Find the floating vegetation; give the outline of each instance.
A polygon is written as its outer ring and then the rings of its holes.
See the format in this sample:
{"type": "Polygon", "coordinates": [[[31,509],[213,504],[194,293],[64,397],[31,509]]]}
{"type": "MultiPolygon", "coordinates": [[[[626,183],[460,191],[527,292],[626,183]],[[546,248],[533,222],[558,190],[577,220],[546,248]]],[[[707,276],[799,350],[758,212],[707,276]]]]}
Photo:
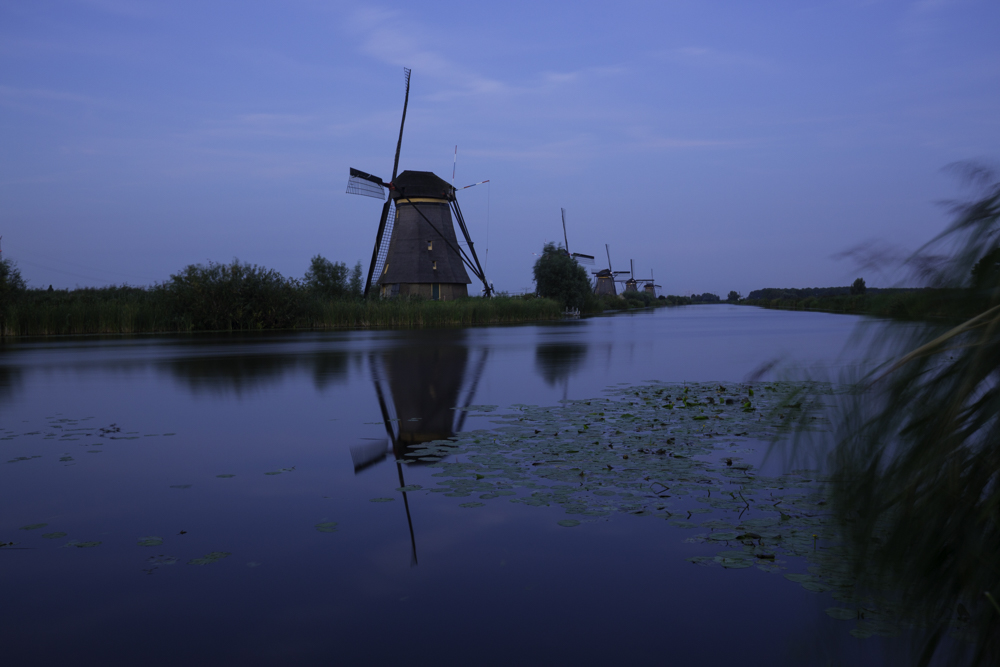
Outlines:
{"type": "Polygon", "coordinates": [[[198,558],[188,561],[188,565],[201,565],[201,566],[213,564],[224,558],[233,555],[229,552],[224,552],[218,551],[216,552],[212,552],[201,558],[198,558]]]}
{"type": "Polygon", "coordinates": [[[86,542],[71,541],[64,545],[64,547],[91,548],[95,547],[103,543],[100,541],[84,541],[86,542]]]}
{"type": "Polygon", "coordinates": [[[233,478],[237,475],[233,474],[220,474],[215,476],[218,478],[227,478],[225,479],[232,478],[233,478]]]}
{"type": "Polygon", "coordinates": [[[370,499],[370,502],[379,503],[391,502],[395,500],[394,498],[380,497],[376,498],[370,499]]]}
{"type": "MultiPolygon", "coordinates": [[[[775,476],[763,475],[740,455],[748,454],[747,441],[768,441],[793,419],[813,430],[827,427],[820,402],[833,391],[827,384],[783,382],[747,384],[690,383],[682,385],[653,382],[642,385],[617,385],[597,399],[565,401],[550,407],[515,405],[508,414],[493,414],[494,429],[463,432],[450,439],[425,443],[408,450],[402,463],[439,468],[437,487],[425,491],[458,498],[476,494],[481,501],[499,500],[541,507],[560,507],[571,517],[556,522],[562,527],[574,527],[614,515],[658,518],[676,528],[705,530],[684,541],[714,551],[713,555],[694,555],[687,561],[699,566],[787,573],[793,561],[808,566],[808,574],[790,573],[787,578],[813,593],[831,593],[837,601],[854,606],[849,619],[865,619],[860,635],[893,633],[891,602],[859,597],[839,546],[840,537],[826,497],[826,479],[815,471],[801,469],[775,476]],[[808,389],[815,403],[802,405],[802,389],[808,389]]],[[[482,507],[485,502],[464,502],[461,507],[482,507]]]]}
{"type": "Polygon", "coordinates": [[[276,471],[265,472],[264,474],[273,476],[274,475],[278,475],[287,472],[292,472],[295,470],[295,466],[288,468],[281,468],[276,471]]]}
{"type": "Polygon", "coordinates": [[[43,538],[48,539],[59,539],[67,536],[69,534],[65,532],[53,532],[47,533],[42,535],[43,538]]]}
{"type": "Polygon", "coordinates": [[[156,536],[149,536],[147,537],[142,537],[138,539],[137,545],[145,547],[159,546],[163,544],[163,538],[156,536]]]}
{"type": "Polygon", "coordinates": [[[327,533],[332,533],[336,531],[337,522],[323,522],[315,525],[316,530],[320,532],[327,533]]]}
{"type": "Polygon", "coordinates": [[[424,487],[418,484],[411,484],[413,485],[408,485],[396,488],[397,491],[406,492],[412,492],[420,490],[424,487]]]}
{"type": "Polygon", "coordinates": [[[27,531],[39,529],[47,526],[47,523],[38,523],[36,524],[31,524],[21,527],[20,530],[25,530],[27,531]]]}

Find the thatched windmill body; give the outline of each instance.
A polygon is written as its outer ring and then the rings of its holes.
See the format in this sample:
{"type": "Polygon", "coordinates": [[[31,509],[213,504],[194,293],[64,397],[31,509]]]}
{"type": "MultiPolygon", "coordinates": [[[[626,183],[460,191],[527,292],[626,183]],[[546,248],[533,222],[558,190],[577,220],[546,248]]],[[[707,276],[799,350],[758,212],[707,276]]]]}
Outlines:
{"type": "Polygon", "coordinates": [[[397,174],[410,85],[410,70],[404,68],[406,90],[404,106],[391,179],[387,182],[377,176],[351,168],[347,192],[384,200],[364,292],[366,297],[375,285],[384,297],[415,295],[437,300],[448,300],[468,295],[469,276],[466,267],[483,283],[485,296],[490,296],[493,290],[487,281],[457,201],[454,187],[430,172],[408,170],[397,174]],[[468,248],[468,252],[459,244],[453,221],[452,212],[461,230],[468,248]]]}

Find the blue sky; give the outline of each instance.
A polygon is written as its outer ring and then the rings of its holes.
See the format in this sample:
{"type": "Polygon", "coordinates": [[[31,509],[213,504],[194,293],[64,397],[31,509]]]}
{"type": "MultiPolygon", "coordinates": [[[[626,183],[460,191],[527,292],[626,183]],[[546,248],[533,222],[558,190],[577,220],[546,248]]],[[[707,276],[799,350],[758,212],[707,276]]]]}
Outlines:
{"type": "MultiPolygon", "coordinates": [[[[459,198],[490,278],[501,291],[530,289],[533,256],[546,240],[561,240],[560,207],[567,208],[571,250],[602,256],[607,242],[617,270],[634,258],[637,275],[654,274],[666,293],[680,293],[850,284],[858,271],[835,253],[876,239],[913,249],[942,229],[948,217],[940,201],[961,195],[959,183],[941,168],[961,159],[995,162],[1000,150],[1000,4],[985,0],[790,2],[439,3],[240,2],[13,1],[0,2],[0,228],[4,256],[15,260],[32,286],[152,284],[190,263],[241,259],[301,277],[314,253],[351,264],[369,258],[380,207],[376,200],[345,194],[349,166],[389,177],[403,99],[403,65],[414,70],[400,169],[430,170],[450,181],[454,146],[458,145],[457,185],[491,179],[459,198]]],[[[891,278],[868,275],[868,284],[888,284],[891,278]]]]}

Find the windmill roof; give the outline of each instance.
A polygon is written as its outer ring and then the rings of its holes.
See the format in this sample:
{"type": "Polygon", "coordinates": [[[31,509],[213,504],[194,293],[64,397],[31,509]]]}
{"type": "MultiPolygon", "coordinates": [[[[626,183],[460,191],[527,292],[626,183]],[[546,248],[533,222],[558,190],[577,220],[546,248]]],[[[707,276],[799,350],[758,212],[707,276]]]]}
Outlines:
{"type": "Polygon", "coordinates": [[[391,193],[393,198],[406,197],[429,197],[450,200],[454,199],[454,187],[430,171],[417,171],[405,170],[391,182],[394,189],[391,193]]]}

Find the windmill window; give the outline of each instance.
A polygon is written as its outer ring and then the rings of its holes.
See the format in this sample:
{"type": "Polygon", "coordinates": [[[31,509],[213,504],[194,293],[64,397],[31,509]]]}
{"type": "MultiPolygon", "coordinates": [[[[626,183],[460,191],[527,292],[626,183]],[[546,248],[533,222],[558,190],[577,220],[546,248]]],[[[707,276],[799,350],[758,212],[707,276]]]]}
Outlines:
{"type": "Polygon", "coordinates": [[[433,250],[433,243],[432,241],[428,241],[427,244],[427,250],[429,251],[433,250]]]}
{"type": "Polygon", "coordinates": [[[437,263],[436,261],[432,261],[432,266],[433,270],[436,270],[437,268],[437,263]]]}

